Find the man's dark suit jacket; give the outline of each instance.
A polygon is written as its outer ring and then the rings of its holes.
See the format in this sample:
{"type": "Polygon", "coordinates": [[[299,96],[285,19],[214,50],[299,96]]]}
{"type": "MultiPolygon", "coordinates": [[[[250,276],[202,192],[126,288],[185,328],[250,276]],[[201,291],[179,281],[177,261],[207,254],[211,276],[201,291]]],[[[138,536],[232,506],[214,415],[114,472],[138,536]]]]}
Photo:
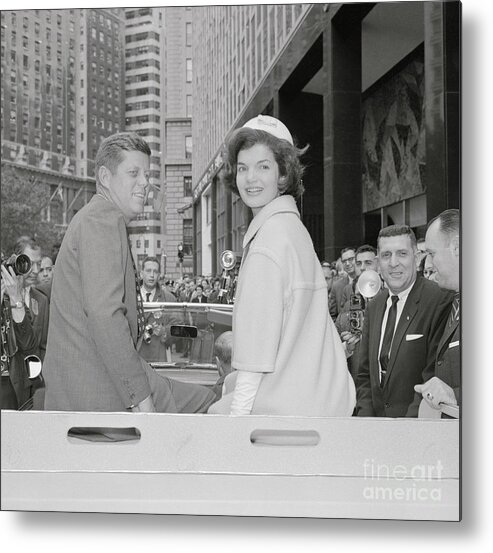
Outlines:
{"type": "Polygon", "coordinates": [[[461,382],[460,329],[460,322],[458,320],[451,326],[446,325],[443,335],[438,346],[436,363],[435,368],[435,375],[447,384],[453,389],[458,405],[461,406],[461,399],[460,386],[461,382]]]}
{"type": "Polygon", "coordinates": [[[420,397],[415,396],[414,387],[433,375],[438,345],[450,311],[453,294],[440,289],[437,284],[418,276],[408,296],[395,332],[384,385],[380,386],[378,354],[382,323],[389,291],[385,288],[368,304],[363,330],[360,351],[360,366],[356,380],[357,392],[356,415],[362,416],[398,417],[417,416],[420,397]]]}
{"type": "Polygon", "coordinates": [[[346,285],[349,284],[349,278],[346,274],[338,280],[334,281],[331,291],[330,291],[328,300],[329,304],[329,312],[334,322],[336,321],[337,316],[341,310],[343,308],[344,304],[342,300],[343,292],[346,285]]]}

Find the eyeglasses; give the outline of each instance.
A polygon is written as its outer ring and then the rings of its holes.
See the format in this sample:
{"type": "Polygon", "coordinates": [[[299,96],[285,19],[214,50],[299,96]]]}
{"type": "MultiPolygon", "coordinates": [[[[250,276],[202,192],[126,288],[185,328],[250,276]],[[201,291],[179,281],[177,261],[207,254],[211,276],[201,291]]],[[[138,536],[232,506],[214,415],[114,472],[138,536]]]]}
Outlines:
{"type": "Polygon", "coordinates": [[[348,258],[344,260],[342,260],[343,265],[344,264],[352,262],[354,262],[355,258],[354,256],[349,258],[348,258]]]}

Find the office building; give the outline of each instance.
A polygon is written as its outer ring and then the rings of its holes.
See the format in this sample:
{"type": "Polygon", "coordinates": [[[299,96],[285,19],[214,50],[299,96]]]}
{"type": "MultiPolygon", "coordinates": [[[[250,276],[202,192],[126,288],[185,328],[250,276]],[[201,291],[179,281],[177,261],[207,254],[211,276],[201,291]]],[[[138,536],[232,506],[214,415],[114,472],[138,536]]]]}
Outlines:
{"type": "Polygon", "coordinates": [[[1,156],[2,164],[8,164],[16,168],[22,176],[51,186],[52,200],[45,213],[46,219],[58,225],[62,231],[77,211],[86,203],[95,192],[94,161],[98,146],[104,137],[123,128],[124,107],[123,68],[123,11],[117,8],[109,9],[86,9],[1,11],[2,38],[1,45],[1,100],[2,104],[1,137],[2,141],[1,156]]]}
{"type": "Polygon", "coordinates": [[[300,146],[311,145],[304,159],[307,169],[304,178],[305,192],[299,207],[320,259],[335,260],[344,246],[376,242],[377,230],[391,223],[406,223],[422,236],[427,220],[447,208],[460,206],[460,2],[400,2],[341,4],[301,4],[197,7],[193,11],[194,44],[193,205],[195,230],[194,259],[196,272],[218,272],[218,257],[224,248],[239,251],[250,216],[238,199],[222,187],[218,176],[221,166],[221,145],[230,132],[261,112],[278,117],[288,126],[300,146]]]}

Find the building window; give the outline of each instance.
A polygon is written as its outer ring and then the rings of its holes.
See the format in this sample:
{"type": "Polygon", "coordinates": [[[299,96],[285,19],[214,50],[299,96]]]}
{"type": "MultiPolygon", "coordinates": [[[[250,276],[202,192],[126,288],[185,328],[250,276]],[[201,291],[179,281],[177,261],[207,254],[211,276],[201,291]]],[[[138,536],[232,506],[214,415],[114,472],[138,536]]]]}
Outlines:
{"type": "Polygon", "coordinates": [[[136,241],[136,247],[139,248],[141,247],[141,241],[142,240],[138,239],[136,241]]]}
{"type": "Polygon", "coordinates": [[[193,235],[193,219],[183,219],[183,239],[182,241],[184,254],[188,255],[192,255],[193,235]]]}
{"type": "Polygon", "coordinates": [[[149,247],[149,240],[145,239],[144,242],[144,250],[147,250],[149,247]]]}
{"type": "Polygon", "coordinates": [[[192,196],[192,177],[190,176],[184,176],[183,179],[183,187],[184,185],[183,192],[184,196],[192,196]]]}
{"type": "Polygon", "coordinates": [[[186,95],[186,117],[192,117],[193,103],[192,95],[186,95]]]}
{"type": "Polygon", "coordinates": [[[186,82],[192,82],[192,60],[191,58],[187,58],[186,61],[186,82]]]}
{"type": "Polygon", "coordinates": [[[192,24],[191,22],[187,22],[186,25],[186,46],[191,46],[192,44],[192,24]]]}
{"type": "Polygon", "coordinates": [[[185,136],[185,158],[188,159],[192,157],[192,136],[185,136]]]}

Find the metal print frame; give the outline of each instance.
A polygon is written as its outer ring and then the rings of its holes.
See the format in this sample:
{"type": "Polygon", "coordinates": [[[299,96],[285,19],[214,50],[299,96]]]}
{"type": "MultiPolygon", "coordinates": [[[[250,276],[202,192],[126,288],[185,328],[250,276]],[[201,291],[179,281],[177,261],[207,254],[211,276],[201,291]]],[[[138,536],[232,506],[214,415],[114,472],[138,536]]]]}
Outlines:
{"type": "MultiPolygon", "coordinates": [[[[308,191],[300,208],[320,259],[335,260],[344,244],[375,243],[379,228],[394,222],[408,224],[422,237],[428,221],[443,210],[460,205],[460,74],[461,6],[459,2],[380,2],[193,7],[184,17],[186,8],[169,8],[182,24],[190,16],[194,37],[183,37],[174,54],[179,58],[182,45],[194,56],[192,87],[193,107],[186,105],[180,88],[182,116],[162,116],[161,127],[172,149],[175,139],[186,148],[173,162],[171,149],[161,151],[161,180],[166,181],[168,218],[170,238],[183,219],[194,220],[194,234],[184,259],[199,275],[218,272],[217,256],[224,248],[239,251],[249,215],[218,183],[222,143],[226,134],[260,112],[281,118],[302,143],[311,143],[305,185],[308,191]],[[172,192],[183,186],[185,176],[194,184],[190,195],[175,202],[172,192]],[[193,163],[187,150],[189,131],[193,137],[193,163]],[[214,230],[204,233],[206,220],[214,230]],[[233,28],[239,41],[230,40],[233,28]]],[[[71,412],[1,410],[1,501],[3,510],[110,512],[460,521],[461,517],[460,415],[454,407],[430,414],[424,407],[417,419],[364,417],[336,418],[71,412]],[[76,434],[78,429],[92,429],[100,438],[90,441],[76,434]]],[[[60,153],[35,143],[40,124],[30,120],[25,142],[22,125],[12,126],[13,112],[3,105],[2,171],[9,166],[46,181],[54,192],[52,216],[67,222],[92,194],[90,180],[94,161],[81,159],[78,151],[60,153]]],[[[27,17],[26,48],[38,48],[33,11],[2,11],[2,104],[26,62],[12,42],[12,20],[27,17]]],[[[93,36],[89,20],[86,47],[107,39],[96,18],[107,10],[87,10],[95,13],[93,36]]],[[[174,247],[166,259],[169,274],[183,268],[174,247]]],[[[17,83],[18,96],[27,95],[27,82],[17,83]]],[[[65,143],[80,139],[64,131],[65,143]]],[[[125,103],[123,70],[120,93],[125,103]]]]}

